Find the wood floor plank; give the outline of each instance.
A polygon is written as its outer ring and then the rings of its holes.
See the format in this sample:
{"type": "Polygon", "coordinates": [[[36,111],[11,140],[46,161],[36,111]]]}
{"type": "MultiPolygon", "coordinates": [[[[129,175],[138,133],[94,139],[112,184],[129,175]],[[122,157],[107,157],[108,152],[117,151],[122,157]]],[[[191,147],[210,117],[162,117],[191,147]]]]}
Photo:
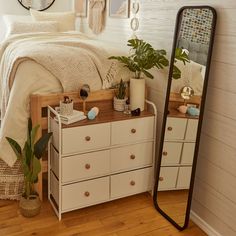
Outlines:
{"type": "Polygon", "coordinates": [[[145,193],[94,206],[63,214],[62,221],[59,222],[50,205],[46,199],[43,203],[41,213],[37,216],[33,218],[25,218],[21,216],[18,207],[18,203],[13,201],[0,201],[0,235],[7,236],[28,236],[32,235],[43,236],[127,236],[137,235],[142,236],[191,236],[205,236],[206,234],[195,225],[191,223],[189,228],[185,232],[180,232],[176,229],[154,209],[151,196],[147,193],[145,193]]]}

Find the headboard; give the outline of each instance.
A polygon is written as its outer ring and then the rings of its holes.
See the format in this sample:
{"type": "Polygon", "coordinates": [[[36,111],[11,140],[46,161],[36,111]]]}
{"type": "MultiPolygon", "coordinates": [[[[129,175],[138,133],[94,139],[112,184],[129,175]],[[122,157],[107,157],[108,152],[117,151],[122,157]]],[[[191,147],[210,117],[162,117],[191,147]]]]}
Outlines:
{"type": "Polygon", "coordinates": [[[189,50],[189,56],[190,60],[191,60],[198,63],[202,65],[206,65],[207,61],[208,49],[209,49],[208,45],[194,42],[192,42],[182,38],[180,38],[177,45],[179,48],[183,48],[189,50]]]}

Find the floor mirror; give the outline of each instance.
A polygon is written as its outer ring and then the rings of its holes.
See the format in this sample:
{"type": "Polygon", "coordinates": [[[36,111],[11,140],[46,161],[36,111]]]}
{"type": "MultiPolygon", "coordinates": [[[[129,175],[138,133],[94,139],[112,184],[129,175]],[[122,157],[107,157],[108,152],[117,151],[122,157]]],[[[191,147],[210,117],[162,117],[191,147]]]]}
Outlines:
{"type": "Polygon", "coordinates": [[[166,97],[164,114],[162,130],[160,142],[160,148],[157,159],[156,179],[153,198],[155,207],[158,211],[176,227],[180,230],[184,229],[188,226],[195,175],[203,116],[208,80],[215,31],[216,19],[216,12],[212,7],[206,6],[187,6],[181,8],[177,15],[176,25],[173,46],[166,97]],[[183,63],[176,62],[176,53],[178,48],[182,48],[184,52],[188,54],[189,62],[183,63]],[[173,78],[173,74],[177,68],[181,71],[181,76],[178,80],[173,78]]]}

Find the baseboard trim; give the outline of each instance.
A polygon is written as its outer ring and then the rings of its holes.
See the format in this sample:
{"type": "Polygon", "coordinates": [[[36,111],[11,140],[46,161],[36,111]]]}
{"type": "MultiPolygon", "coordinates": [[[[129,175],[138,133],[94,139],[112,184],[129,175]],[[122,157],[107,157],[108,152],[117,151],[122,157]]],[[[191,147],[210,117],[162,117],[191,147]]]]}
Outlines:
{"type": "Polygon", "coordinates": [[[201,228],[204,232],[208,234],[208,236],[224,236],[222,235],[214,229],[200,217],[195,212],[191,210],[190,217],[193,222],[201,228]]]}

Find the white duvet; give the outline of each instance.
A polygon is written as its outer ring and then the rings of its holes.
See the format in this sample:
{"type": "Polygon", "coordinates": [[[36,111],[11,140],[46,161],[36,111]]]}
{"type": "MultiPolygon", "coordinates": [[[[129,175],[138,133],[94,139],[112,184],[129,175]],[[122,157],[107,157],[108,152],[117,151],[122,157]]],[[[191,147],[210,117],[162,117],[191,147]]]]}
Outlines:
{"type": "MultiPolygon", "coordinates": [[[[27,125],[27,120],[29,116],[29,98],[30,94],[36,93],[38,94],[56,92],[60,92],[64,91],[61,80],[54,75],[53,73],[43,66],[32,59],[28,58],[17,65],[16,70],[14,74],[14,78],[8,96],[6,96],[5,91],[8,87],[8,83],[7,79],[1,76],[0,81],[0,100],[7,99],[4,103],[6,106],[4,110],[4,116],[2,116],[0,135],[0,158],[6,162],[10,167],[16,162],[16,157],[9,145],[6,141],[5,137],[8,136],[17,140],[22,146],[25,141],[26,137],[27,125]]],[[[89,84],[92,84],[92,89],[95,90],[101,89],[103,87],[103,83],[102,79],[99,75],[89,81],[86,81],[86,78],[82,78],[83,84],[85,81],[89,84]]],[[[117,55],[117,50],[111,51],[111,55],[117,55]]],[[[73,75],[80,80],[79,75],[73,75]]],[[[101,43],[98,43],[98,44],[101,49],[101,43]]],[[[0,63],[4,63],[3,59],[0,63]]],[[[75,91],[79,88],[75,88],[74,87],[75,91]]],[[[71,47],[70,50],[74,50],[71,47]]],[[[68,80],[67,83],[71,83],[68,80]]]]}

